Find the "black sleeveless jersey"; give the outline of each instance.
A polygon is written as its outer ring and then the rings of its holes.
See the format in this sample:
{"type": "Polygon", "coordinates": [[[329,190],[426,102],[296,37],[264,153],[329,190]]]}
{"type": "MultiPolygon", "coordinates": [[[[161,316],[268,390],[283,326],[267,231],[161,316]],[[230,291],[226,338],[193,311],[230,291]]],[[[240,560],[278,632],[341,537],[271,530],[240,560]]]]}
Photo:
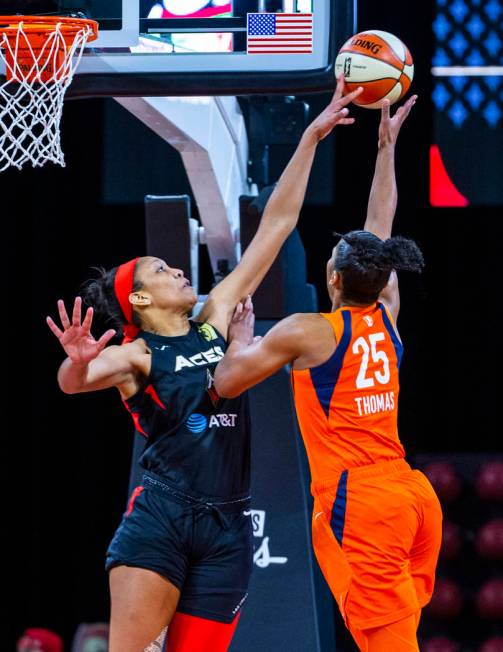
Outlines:
{"type": "Polygon", "coordinates": [[[247,394],[233,399],[219,398],[213,385],[213,374],[218,361],[224,356],[226,341],[210,324],[191,322],[190,332],[185,336],[166,337],[142,331],[136,336],[145,340],[152,354],[151,372],[145,386],[136,394],[124,402],[133,417],[137,430],[146,437],[146,447],[140,459],[141,466],[175,484],[183,491],[208,497],[228,498],[248,493],[250,477],[250,420],[247,394]]]}

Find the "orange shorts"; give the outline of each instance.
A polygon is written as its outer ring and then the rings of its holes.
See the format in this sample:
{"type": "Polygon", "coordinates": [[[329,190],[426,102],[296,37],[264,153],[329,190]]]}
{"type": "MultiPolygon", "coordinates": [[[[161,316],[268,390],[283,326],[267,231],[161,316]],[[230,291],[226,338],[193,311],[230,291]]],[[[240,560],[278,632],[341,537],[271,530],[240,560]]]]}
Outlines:
{"type": "Polygon", "coordinates": [[[358,629],[374,628],[406,618],[428,603],[433,591],[435,572],[441,541],[442,513],[438,499],[430,483],[420,471],[412,470],[404,459],[351,469],[342,473],[335,481],[317,483],[312,487],[315,498],[313,516],[313,545],[318,562],[337,602],[348,627],[358,629]]]}

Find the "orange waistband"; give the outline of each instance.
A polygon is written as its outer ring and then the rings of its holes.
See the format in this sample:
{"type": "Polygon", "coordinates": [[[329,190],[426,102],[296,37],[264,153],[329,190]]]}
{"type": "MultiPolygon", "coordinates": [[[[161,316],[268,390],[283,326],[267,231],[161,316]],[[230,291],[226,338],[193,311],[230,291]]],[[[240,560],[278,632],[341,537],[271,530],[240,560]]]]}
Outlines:
{"type": "MultiPolygon", "coordinates": [[[[411,469],[409,464],[402,458],[398,458],[393,460],[359,467],[355,467],[348,469],[348,479],[353,480],[361,478],[378,476],[411,469]]],[[[311,484],[311,492],[313,496],[316,496],[332,490],[337,487],[342,473],[338,475],[329,477],[311,484]]]]}

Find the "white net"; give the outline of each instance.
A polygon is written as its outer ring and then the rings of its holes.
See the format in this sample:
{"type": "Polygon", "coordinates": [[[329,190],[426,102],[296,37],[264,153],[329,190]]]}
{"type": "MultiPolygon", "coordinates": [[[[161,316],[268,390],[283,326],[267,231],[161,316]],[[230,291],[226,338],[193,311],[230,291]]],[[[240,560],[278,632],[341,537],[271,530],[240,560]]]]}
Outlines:
{"type": "Polygon", "coordinates": [[[0,35],[0,58],[4,61],[7,73],[6,81],[0,85],[0,172],[12,166],[19,169],[28,163],[37,168],[48,162],[66,166],[60,140],[60,124],[66,90],[71,83],[87,42],[93,30],[85,23],[68,44],[68,36],[63,33],[61,23],[55,24],[47,34],[40,50],[34,48],[21,21],[15,36],[4,33],[0,35]]]}

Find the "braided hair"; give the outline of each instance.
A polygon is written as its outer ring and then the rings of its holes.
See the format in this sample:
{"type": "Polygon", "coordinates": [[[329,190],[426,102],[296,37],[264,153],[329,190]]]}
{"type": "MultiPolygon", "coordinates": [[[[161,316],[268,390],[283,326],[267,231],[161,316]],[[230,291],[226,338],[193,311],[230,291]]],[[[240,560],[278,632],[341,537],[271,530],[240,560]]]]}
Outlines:
{"type": "MultiPolygon", "coordinates": [[[[114,328],[120,331],[123,327],[125,323],[125,318],[115,292],[114,284],[118,266],[106,271],[103,267],[92,267],[98,273],[98,277],[87,280],[81,287],[81,294],[85,304],[94,308],[95,312],[114,328]]],[[[135,272],[133,279],[133,292],[140,291],[143,287],[135,272]]],[[[133,309],[133,324],[141,329],[141,320],[133,309]]]]}
{"type": "Polygon", "coordinates": [[[424,266],[424,259],[421,251],[415,241],[399,236],[393,237],[384,241],[369,231],[352,231],[346,234],[335,233],[341,240],[334,253],[333,268],[342,274],[342,296],[343,300],[359,304],[368,305],[376,302],[380,293],[388,283],[390,275],[393,270],[402,270],[420,272],[424,266]]]}

